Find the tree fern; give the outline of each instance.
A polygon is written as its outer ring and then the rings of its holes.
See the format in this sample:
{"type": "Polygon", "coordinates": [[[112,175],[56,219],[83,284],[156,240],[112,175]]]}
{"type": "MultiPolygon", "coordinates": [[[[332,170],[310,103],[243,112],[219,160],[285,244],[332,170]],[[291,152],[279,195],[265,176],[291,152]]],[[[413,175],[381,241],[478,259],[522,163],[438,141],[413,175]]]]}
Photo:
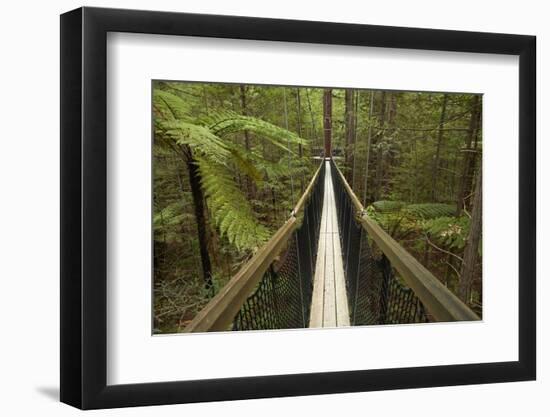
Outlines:
{"type": "Polygon", "coordinates": [[[378,212],[382,213],[389,212],[393,212],[401,210],[404,207],[406,203],[399,201],[384,200],[380,200],[373,203],[372,202],[372,207],[378,212]]]}
{"type": "Polygon", "coordinates": [[[296,145],[300,144],[305,145],[307,142],[294,133],[265,121],[254,117],[242,115],[229,111],[225,111],[209,115],[209,116],[201,119],[201,123],[208,127],[214,134],[221,136],[237,132],[248,131],[268,140],[276,146],[288,152],[292,152],[288,148],[288,144],[292,144],[296,145]]]}
{"type": "Polygon", "coordinates": [[[404,208],[406,212],[409,216],[414,217],[420,219],[432,219],[443,216],[448,217],[453,215],[456,209],[457,208],[453,205],[437,203],[424,203],[420,204],[413,204],[409,205],[404,208]]]}
{"type": "Polygon", "coordinates": [[[170,242],[177,240],[181,233],[179,225],[193,220],[194,216],[185,212],[183,209],[182,205],[179,201],[162,208],[155,208],[155,212],[153,218],[153,230],[155,234],[155,240],[163,240],[170,242]]]}
{"type": "Polygon", "coordinates": [[[173,120],[175,119],[184,120],[188,118],[188,107],[185,101],[176,95],[159,89],[153,89],[153,109],[159,117],[165,120],[173,120]]]}
{"type": "Polygon", "coordinates": [[[450,249],[463,249],[466,243],[470,228],[470,220],[467,216],[455,217],[447,217],[445,216],[423,221],[422,226],[424,232],[428,234],[434,241],[443,246],[450,249]]]}
{"type": "Polygon", "coordinates": [[[208,128],[179,120],[172,121],[162,121],[158,123],[159,133],[171,139],[176,143],[180,145],[189,145],[195,152],[213,159],[220,164],[225,164],[229,162],[231,158],[231,152],[228,146],[217,136],[212,133],[208,128]]]}
{"type": "Polygon", "coordinates": [[[216,225],[220,231],[239,251],[254,250],[269,238],[269,232],[266,227],[260,224],[249,201],[240,186],[236,183],[232,168],[244,173],[258,185],[264,180],[293,175],[301,172],[306,164],[302,161],[285,164],[284,158],[274,162],[268,161],[263,155],[246,149],[240,145],[222,138],[227,135],[238,132],[247,131],[254,133],[260,140],[265,140],[284,150],[287,155],[291,152],[287,145],[307,144],[305,140],[293,133],[263,120],[226,111],[213,113],[206,117],[191,120],[187,103],[178,96],[166,91],[155,89],[153,95],[153,104],[157,117],[155,121],[155,134],[179,145],[188,146],[192,151],[200,173],[202,186],[216,225]]]}
{"type": "Polygon", "coordinates": [[[254,250],[269,238],[269,231],[263,225],[259,224],[247,198],[241,191],[234,180],[232,172],[222,165],[213,162],[205,158],[198,158],[197,161],[202,179],[202,185],[205,191],[214,220],[223,235],[240,250],[254,250]]]}
{"type": "MultiPolygon", "coordinates": [[[[434,203],[407,204],[401,201],[381,200],[373,203],[367,209],[367,213],[385,229],[389,233],[394,237],[403,237],[422,229],[430,230],[430,227],[437,227],[449,223],[455,211],[455,206],[446,204],[434,203]],[[444,219],[440,222],[439,223],[439,219],[444,219]]],[[[455,219],[452,223],[456,223],[455,219]]]]}

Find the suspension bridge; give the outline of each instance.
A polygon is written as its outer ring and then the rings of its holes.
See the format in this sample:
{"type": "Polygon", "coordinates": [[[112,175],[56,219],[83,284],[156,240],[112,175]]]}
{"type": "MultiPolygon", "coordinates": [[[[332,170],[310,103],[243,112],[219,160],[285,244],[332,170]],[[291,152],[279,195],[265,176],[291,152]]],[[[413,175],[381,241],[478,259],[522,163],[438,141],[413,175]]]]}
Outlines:
{"type": "Polygon", "coordinates": [[[355,325],[396,324],[447,321],[462,321],[479,320],[478,316],[408,252],[369,217],[340,170],[330,157],[322,161],[288,219],[267,242],[212,299],[183,331],[188,332],[199,332],[237,330],[285,329],[315,327],[337,327],[355,325]]]}

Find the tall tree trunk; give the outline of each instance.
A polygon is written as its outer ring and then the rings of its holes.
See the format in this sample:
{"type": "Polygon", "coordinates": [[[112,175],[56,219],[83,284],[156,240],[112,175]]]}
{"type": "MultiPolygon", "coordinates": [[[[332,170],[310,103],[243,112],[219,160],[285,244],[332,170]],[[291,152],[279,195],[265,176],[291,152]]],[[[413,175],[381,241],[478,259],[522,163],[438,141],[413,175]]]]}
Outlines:
{"type": "MultiPolygon", "coordinates": [[[[302,136],[302,131],[301,108],[301,103],[300,90],[298,87],[296,90],[297,119],[296,117],[298,135],[301,139],[302,136]]],[[[302,170],[302,175],[300,179],[300,184],[301,194],[304,190],[304,173],[302,170]]],[[[298,146],[298,154],[301,161],[303,157],[303,147],[301,143],[298,146]]]]}
{"type": "Polygon", "coordinates": [[[466,200],[472,201],[467,197],[471,193],[473,177],[476,164],[476,158],[475,147],[472,147],[473,142],[477,144],[477,139],[480,125],[481,107],[480,96],[474,95],[471,100],[471,110],[468,134],[465,141],[465,150],[463,158],[462,169],[461,175],[459,179],[456,201],[457,206],[456,211],[456,216],[460,215],[464,207],[468,206],[466,200]]]}
{"type": "Polygon", "coordinates": [[[320,140],[317,135],[317,130],[315,126],[315,117],[313,112],[309,93],[309,89],[306,88],[305,91],[306,91],[306,95],[311,121],[312,128],[311,132],[313,137],[314,137],[314,143],[317,148],[318,148],[316,153],[315,151],[315,155],[318,156],[320,155],[320,150],[319,150],[321,147],[320,140]]]}
{"type": "Polygon", "coordinates": [[[208,248],[207,226],[206,222],[204,200],[204,194],[201,185],[201,180],[199,171],[193,156],[192,151],[186,144],[183,148],[186,158],[187,167],[189,174],[192,197],[194,204],[194,208],[197,225],[197,229],[202,268],[203,278],[207,289],[211,289],[213,285],[212,278],[212,266],[208,248]]]}
{"type": "Polygon", "coordinates": [[[355,126],[354,91],[351,89],[346,89],[345,92],[345,148],[344,150],[346,171],[345,171],[348,182],[351,184],[353,160],[353,153],[352,151],[354,143],[355,133],[355,126]]]}
{"type": "Polygon", "coordinates": [[[370,94],[369,106],[368,117],[368,128],[366,149],[365,166],[365,174],[363,194],[363,206],[367,208],[367,197],[369,174],[369,168],[370,152],[372,137],[372,119],[374,108],[374,91],[371,91],[370,94]]]}
{"type": "Polygon", "coordinates": [[[324,135],[325,145],[324,143],[325,151],[325,157],[332,157],[332,89],[325,89],[323,97],[323,117],[324,135]]]}
{"type": "MultiPolygon", "coordinates": [[[[246,85],[240,85],[240,96],[242,115],[247,116],[248,114],[247,104],[246,97],[246,85]]],[[[256,189],[255,185],[250,177],[246,176],[245,180],[246,182],[246,187],[249,198],[256,199],[256,189]]],[[[245,149],[248,151],[251,151],[250,138],[248,130],[244,130],[245,149]]]]}
{"type": "Polygon", "coordinates": [[[466,244],[464,254],[463,264],[461,270],[461,274],[459,282],[459,297],[467,304],[470,300],[470,296],[472,284],[475,276],[475,269],[478,256],[479,245],[481,240],[482,228],[482,171],[480,167],[477,178],[474,197],[470,230],[466,244]]]}
{"type": "Polygon", "coordinates": [[[376,169],[375,174],[375,183],[373,201],[378,201],[381,197],[384,167],[384,162],[385,152],[381,142],[385,141],[387,118],[388,113],[387,109],[388,105],[388,101],[391,101],[391,93],[387,93],[383,90],[381,97],[381,105],[378,118],[379,120],[379,129],[377,137],[376,169]]]}
{"type": "Polygon", "coordinates": [[[444,125],[446,118],[448,95],[444,93],[443,97],[441,111],[440,115],[438,135],[436,149],[436,154],[434,160],[432,171],[431,201],[436,202],[438,197],[436,188],[439,168],[440,168],[440,160],[442,141],[443,139],[444,125]]]}
{"type": "MultiPolygon", "coordinates": [[[[301,109],[301,101],[300,90],[298,87],[296,90],[296,97],[297,113],[297,117],[296,121],[297,125],[297,132],[300,137],[302,137],[302,130],[301,109]]],[[[302,157],[303,155],[303,148],[301,144],[299,144],[298,148],[299,156],[302,157]]]]}

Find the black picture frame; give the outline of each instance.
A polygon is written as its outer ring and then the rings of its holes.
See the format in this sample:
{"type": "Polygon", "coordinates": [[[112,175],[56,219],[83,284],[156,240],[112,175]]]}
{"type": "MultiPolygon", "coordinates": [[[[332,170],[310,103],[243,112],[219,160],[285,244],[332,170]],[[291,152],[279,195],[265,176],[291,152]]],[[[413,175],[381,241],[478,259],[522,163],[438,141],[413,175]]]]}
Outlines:
{"type": "Polygon", "coordinates": [[[531,36],[272,19],[96,8],[84,7],[61,15],[61,355],[61,401],[79,408],[86,409],[290,396],[534,380],[536,376],[536,160],[535,126],[536,89],[536,38],[531,36]],[[519,56],[519,314],[519,361],[506,362],[266,376],[119,385],[107,386],[107,318],[106,303],[107,183],[106,40],[108,32],[122,32],[363,46],[515,55],[519,56]]]}

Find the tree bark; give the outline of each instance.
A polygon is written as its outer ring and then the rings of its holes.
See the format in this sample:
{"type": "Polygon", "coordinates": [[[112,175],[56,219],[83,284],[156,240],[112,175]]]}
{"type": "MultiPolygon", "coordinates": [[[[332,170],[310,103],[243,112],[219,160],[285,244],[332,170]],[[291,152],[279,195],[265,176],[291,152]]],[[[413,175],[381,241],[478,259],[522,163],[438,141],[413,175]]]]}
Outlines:
{"type": "Polygon", "coordinates": [[[472,97],[471,106],[471,112],[468,133],[465,143],[465,150],[463,158],[462,170],[457,192],[456,203],[457,204],[456,215],[460,215],[465,206],[469,206],[466,200],[471,201],[468,197],[471,192],[473,179],[476,163],[475,145],[473,148],[472,143],[477,143],[477,139],[480,125],[481,107],[480,96],[476,95],[472,97]]]}
{"type": "Polygon", "coordinates": [[[332,89],[325,89],[323,97],[323,118],[324,136],[325,144],[324,142],[325,153],[325,157],[330,158],[332,157],[332,89]]]}
{"type": "Polygon", "coordinates": [[[475,269],[478,256],[479,245],[481,240],[482,228],[482,170],[480,168],[476,183],[476,188],[473,202],[473,206],[470,230],[465,248],[463,261],[459,283],[459,298],[467,304],[470,300],[471,289],[475,274],[475,269]]]}
{"type": "Polygon", "coordinates": [[[376,137],[376,155],[375,178],[373,197],[372,200],[374,201],[378,201],[380,197],[381,190],[383,155],[383,150],[381,144],[384,136],[385,130],[384,130],[386,122],[386,93],[384,90],[381,94],[380,105],[380,111],[378,115],[378,133],[376,137]]]}
{"type": "Polygon", "coordinates": [[[355,126],[354,91],[351,89],[345,89],[345,137],[346,141],[344,150],[346,171],[345,172],[348,183],[351,184],[353,160],[353,153],[352,151],[354,143],[355,133],[355,126]]]}
{"type": "MultiPolygon", "coordinates": [[[[297,131],[300,138],[302,137],[302,131],[301,108],[301,101],[300,90],[298,87],[296,90],[297,119],[296,117],[297,131]]],[[[304,177],[304,173],[302,173],[302,177],[300,179],[300,185],[301,193],[305,192],[304,191],[305,182],[304,177]]],[[[301,161],[303,157],[303,148],[302,144],[298,144],[298,155],[301,161]]]]}
{"type": "Polygon", "coordinates": [[[443,136],[443,128],[446,117],[448,95],[444,94],[443,98],[439,124],[438,136],[436,148],[436,154],[434,160],[432,171],[432,177],[431,198],[432,202],[436,202],[438,197],[436,188],[439,169],[440,167],[440,159],[443,136]]]}
{"type": "Polygon", "coordinates": [[[314,138],[314,143],[317,148],[315,152],[315,156],[319,156],[321,151],[320,148],[321,148],[320,139],[317,134],[317,130],[315,126],[315,116],[313,112],[309,93],[309,89],[306,88],[305,91],[306,91],[306,95],[311,121],[312,128],[311,133],[314,138]]]}
{"type": "Polygon", "coordinates": [[[193,157],[192,150],[187,146],[183,146],[186,157],[187,169],[188,169],[192,196],[194,204],[194,208],[197,225],[197,229],[203,277],[207,289],[211,289],[213,285],[212,278],[212,266],[208,248],[207,226],[205,214],[204,195],[201,185],[201,180],[199,170],[193,157]]]}
{"type": "Polygon", "coordinates": [[[363,194],[363,206],[367,208],[367,196],[369,177],[369,168],[370,152],[372,137],[372,119],[374,108],[374,91],[371,91],[370,94],[369,104],[368,119],[368,128],[366,149],[365,164],[365,174],[363,194]]]}
{"type": "MultiPolygon", "coordinates": [[[[245,176],[246,187],[248,195],[250,199],[256,199],[257,190],[255,185],[251,178],[247,176],[245,176]]],[[[240,96],[242,115],[247,116],[248,114],[247,104],[246,97],[246,85],[240,85],[240,96]]],[[[251,149],[250,140],[250,136],[248,130],[244,130],[244,134],[245,148],[248,153],[251,149]]]]}

